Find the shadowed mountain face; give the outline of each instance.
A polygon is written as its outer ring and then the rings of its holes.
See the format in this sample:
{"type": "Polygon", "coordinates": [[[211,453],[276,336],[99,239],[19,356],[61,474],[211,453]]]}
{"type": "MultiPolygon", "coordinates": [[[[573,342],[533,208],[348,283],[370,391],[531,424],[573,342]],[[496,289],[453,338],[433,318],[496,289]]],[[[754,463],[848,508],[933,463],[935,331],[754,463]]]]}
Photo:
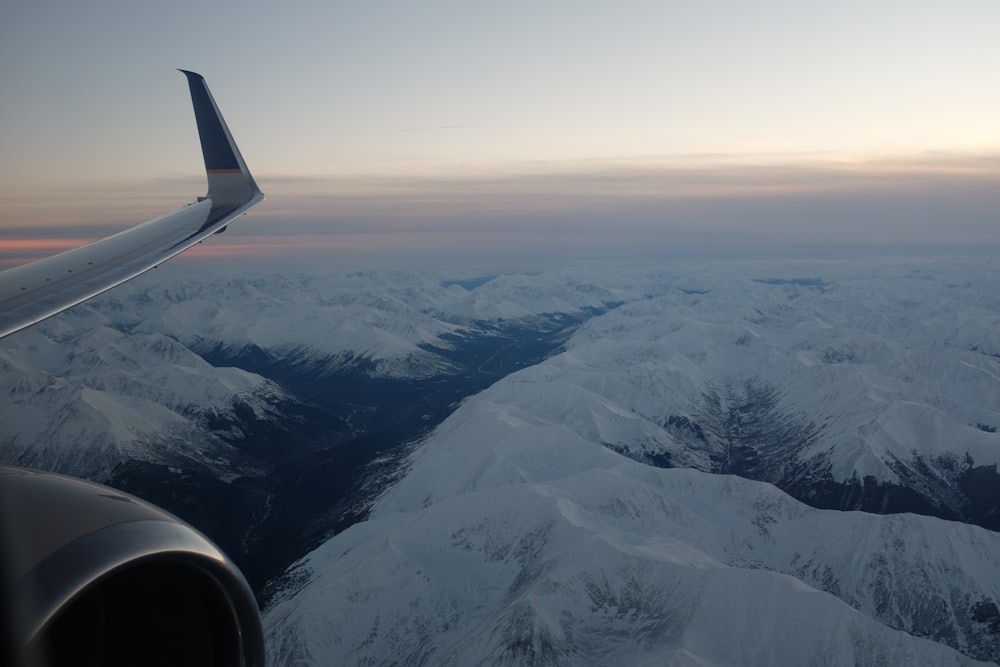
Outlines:
{"type": "MultiPolygon", "coordinates": [[[[555,351],[581,321],[580,317],[559,315],[509,323],[494,323],[445,337],[448,348],[423,347],[447,361],[448,372],[439,376],[416,378],[373,376],[371,363],[363,359],[345,359],[338,370],[334,360],[323,361],[317,370],[316,360],[266,358],[266,354],[230,354],[214,349],[203,356],[216,366],[236,366],[275,380],[288,392],[301,398],[303,407],[285,423],[286,433],[250,431],[259,443],[258,460],[267,474],[248,486],[258,500],[256,513],[245,524],[243,568],[258,589],[324,538],[363,518],[371,501],[402,472],[398,462],[409,449],[449,415],[457,404],[510,372],[539,362],[555,351]]],[[[220,529],[230,521],[223,515],[220,529]]]]}
{"type": "MultiPolygon", "coordinates": [[[[780,390],[753,376],[740,386],[713,387],[701,393],[700,404],[691,416],[671,414],[660,425],[689,453],[702,452],[707,456],[698,468],[708,472],[739,475],[749,479],[770,482],[796,499],[820,509],[857,510],[881,514],[908,512],[972,523],[993,530],[1000,530],[1000,479],[995,464],[976,466],[972,458],[951,453],[935,457],[928,463],[917,453],[904,462],[891,454],[886,460],[889,469],[900,477],[898,482],[883,481],[871,476],[837,481],[831,474],[830,455],[821,453],[805,458],[801,452],[813,452],[825,429],[802,414],[782,412],[780,390]]],[[[607,443],[608,447],[631,458],[658,467],[675,467],[669,450],[634,450],[622,444],[607,443]]]]}

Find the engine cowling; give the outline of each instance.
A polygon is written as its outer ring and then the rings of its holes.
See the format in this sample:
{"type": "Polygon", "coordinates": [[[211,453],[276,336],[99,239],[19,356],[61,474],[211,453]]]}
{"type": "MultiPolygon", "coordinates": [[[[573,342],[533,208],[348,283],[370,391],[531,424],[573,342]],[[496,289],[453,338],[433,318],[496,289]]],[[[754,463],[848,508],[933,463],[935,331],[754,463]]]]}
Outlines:
{"type": "Polygon", "coordinates": [[[224,553],[202,534],[173,515],[135,497],[102,485],[64,476],[0,466],[0,492],[4,510],[2,543],[5,550],[12,640],[27,665],[226,665],[256,667],[264,665],[263,637],[255,598],[244,577],[224,553]]]}

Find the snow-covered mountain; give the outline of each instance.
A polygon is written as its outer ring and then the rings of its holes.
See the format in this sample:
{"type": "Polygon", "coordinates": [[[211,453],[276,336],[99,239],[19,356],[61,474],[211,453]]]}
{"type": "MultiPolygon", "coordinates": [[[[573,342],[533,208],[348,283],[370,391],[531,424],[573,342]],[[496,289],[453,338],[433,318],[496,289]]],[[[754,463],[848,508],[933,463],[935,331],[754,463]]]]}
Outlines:
{"type": "Polygon", "coordinates": [[[179,275],[159,271],[7,339],[0,346],[0,372],[5,380],[0,410],[0,462],[81,476],[114,485],[161,505],[202,529],[233,555],[258,589],[330,531],[357,516],[355,496],[367,497],[379,489],[359,473],[370,460],[396,461],[393,450],[420,436],[446,416],[455,404],[506,373],[547,356],[593,309],[605,307],[586,283],[569,277],[551,280],[561,311],[549,312],[551,304],[523,301],[516,318],[476,318],[475,307],[488,308],[491,297],[476,297],[458,284],[414,273],[380,272],[325,276],[281,275],[229,277],[179,275]]]}
{"type": "Polygon", "coordinates": [[[962,486],[962,474],[995,474],[1000,373],[989,333],[1000,321],[1000,303],[986,286],[999,284],[997,265],[905,263],[709,267],[685,275],[656,273],[658,288],[582,325],[559,355],[508,377],[467,401],[412,454],[406,474],[376,503],[369,519],[334,537],[290,570],[266,617],[273,662],[282,664],[963,664],[968,661],[944,645],[981,659],[1000,660],[1000,535],[985,528],[910,514],[886,515],[811,509],[770,485],[718,473],[732,470],[791,487],[800,496],[867,483],[926,503],[951,502],[956,514],[981,502],[983,523],[998,513],[988,487],[962,486]]]}
{"type": "MultiPolygon", "coordinates": [[[[912,515],[883,516],[809,509],[767,484],[690,470],[657,470],[622,458],[597,445],[567,439],[496,436],[477,430],[475,447],[493,452],[493,466],[469,460],[453,449],[447,475],[471,473],[478,486],[424,507],[394,513],[385,505],[368,521],[351,527],[308,556],[288,576],[289,591],[273,601],[265,618],[272,664],[508,664],[512,665],[611,664],[971,664],[944,646],[902,632],[922,634],[980,656],[997,656],[997,607],[1000,536],[980,528],[912,515]]],[[[468,427],[495,425],[471,420],[468,427]]],[[[410,475],[426,471],[418,463],[410,475]]]]}
{"type": "Polygon", "coordinates": [[[355,369],[369,376],[410,381],[459,373],[455,363],[440,352],[456,347],[455,338],[496,334],[482,325],[555,313],[580,315],[584,308],[604,308],[601,298],[619,298],[572,277],[533,282],[535,295],[522,297],[529,288],[517,276],[497,279],[515,283],[508,289],[489,288],[492,295],[476,294],[425,275],[406,272],[369,272],[327,276],[283,275],[229,277],[162,275],[140,279],[4,341],[0,348],[0,371],[8,381],[0,429],[2,461],[103,480],[117,463],[132,459],[171,462],[186,458],[210,464],[225,445],[211,424],[239,410],[264,420],[283,420],[281,403],[296,400],[272,380],[232,367],[248,357],[263,357],[273,366],[315,376],[355,369]],[[222,359],[226,364],[209,364],[204,358],[222,359]]]}
{"type": "Polygon", "coordinates": [[[328,275],[293,274],[205,279],[201,276],[151,285],[144,283],[109,293],[95,306],[131,331],[164,333],[199,351],[218,347],[232,354],[247,350],[261,350],[273,358],[317,368],[339,368],[346,362],[363,360],[368,365],[367,372],[377,376],[404,378],[430,377],[454,371],[445,359],[427,347],[448,347],[448,337],[482,329],[482,325],[554,314],[576,315],[641,295],[641,291],[600,287],[601,273],[579,271],[540,276],[500,276],[471,291],[428,273],[375,271],[328,275]]]}
{"type": "Polygon", "coordinates": [[[10,338],[0,350],[0,371],[7,380],[0,406],[0,437],[4,462],[100,480],[108,479],[113,469],[124,461],[142,461],[211,469],[222,479],[239,474],[239,459],[231,442],[242,434],[207,430],[205,421],[231,415],[237,410],[251,413],[257,420],[272,421],[282,418],[277,406],[289,399],[278,386],[261,377],[233,368],[215,368],[177,342],[159,333],[129,334],[105,326],[74,328],[57,321],[47,330],[29,330],[10,338]]]}
{"type": "Polygon", "coordinates": [[[1000,516],[990,510],[1000,499],[1000,480],[995,471],[1000,455],[1000,357],[988,332],[1000,331],[1000,300],[983,286],[1000,283],[995,275],[977,266],[959,282],[956,267],[884,266],[861,265],[810,267],[824,277],[793,278],[800,267],[749,267],[721,275],[705,273],[698,293],[677,289],[662,296],[633,301],[584,325],[568,343],[566,353],[520,375],[498,402],[516,404],[538,419],[579,431],[581,436],[647,462],[737,474],[772,482],[817,506],[880,511],[913,511],[969,520],[1000,530],[1000,516]],[[981,506],[983,493],[991,497],[993,505],[981,506]]]}
{"type": "MultiPolygon", "coordinates": [[[[281,528],[283,547],[298,548],[321,533],[364,518],[308,554],[277,583],[265,618],[275,664],[969,664],[972,658],[1000,661],[1000,543],[1000,477],[1000,295],[1000,264],[981,260],[721,264],[678,267],[598,267],[457,281],[436,273],[374,272],[333,275],[151,276],[2,342],[0,370],[7,382],[0,414],[0,454],[5,462],[122,481],[128,490],[137,469],[158,503],[177,495],[218,508],[211,527],[243,512],[229,543],[246,548],[271,528],[281,528]],[[312,530],[300,543],[287,538],[289,523],[312,530]],[[400,460],[415,436],[423,443],[400,460]]],[[[269,555],[270,563],[291,562],[301,551],[269,555]]]]}

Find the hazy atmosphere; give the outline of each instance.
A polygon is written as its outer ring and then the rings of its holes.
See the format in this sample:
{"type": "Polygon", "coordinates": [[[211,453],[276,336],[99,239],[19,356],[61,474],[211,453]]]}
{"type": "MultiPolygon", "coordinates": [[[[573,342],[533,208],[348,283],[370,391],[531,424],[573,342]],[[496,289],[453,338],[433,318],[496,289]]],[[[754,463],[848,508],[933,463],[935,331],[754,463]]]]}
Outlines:
{"type": "Polygon", "coordinates": [[[203,73],[268,201],[228,232],[178,261],[203,266],[225,257],[253,258],[255,266],[449,266],[492,270],[523,269],[582,260],[729,257],[795,257],[993,251],[1000,247],[1000,92],[995,84],[1000,52],[995,35],[1000,7],[992,1],[800,3],[677,2],[415,3],[174,3],[168,6],[126,2],[78,4],[13,1],[0,10],[1,228],[4,265],[42,256],[171,210],[205,192],[203,166],[184,79],[175,67],[203,73]]]}
{"type": "Polygon", "coordinates": [[[0,510],[0,645],[1,665],[6,642],[59,664],[221,664],[224,657],[283,667],[322,665],[942,665],[1000,664],[1000,10],[998,0],[800,1],[273,2],[12,2],[0,8],[0,270],[101,239],[99,243],[0,274],[0,510]]]}

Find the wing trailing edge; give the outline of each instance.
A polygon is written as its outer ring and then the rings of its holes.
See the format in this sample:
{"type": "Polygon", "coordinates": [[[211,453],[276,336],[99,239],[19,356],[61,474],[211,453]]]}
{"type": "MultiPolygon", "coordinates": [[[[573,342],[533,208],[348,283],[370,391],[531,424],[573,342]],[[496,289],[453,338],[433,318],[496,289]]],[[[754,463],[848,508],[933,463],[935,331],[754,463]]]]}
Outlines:
{"type": "Polygon", "coordinates": [[[182,69],[188,80],[205,163],[208,185],[207,196],[172,213],[140,224],[87,245],[25,265],[0,272],[0,338],[43,320],[135,277],[225,228],[229,223],[261,202],[264,197],[250,173],[202,76],[182,69]]]}

